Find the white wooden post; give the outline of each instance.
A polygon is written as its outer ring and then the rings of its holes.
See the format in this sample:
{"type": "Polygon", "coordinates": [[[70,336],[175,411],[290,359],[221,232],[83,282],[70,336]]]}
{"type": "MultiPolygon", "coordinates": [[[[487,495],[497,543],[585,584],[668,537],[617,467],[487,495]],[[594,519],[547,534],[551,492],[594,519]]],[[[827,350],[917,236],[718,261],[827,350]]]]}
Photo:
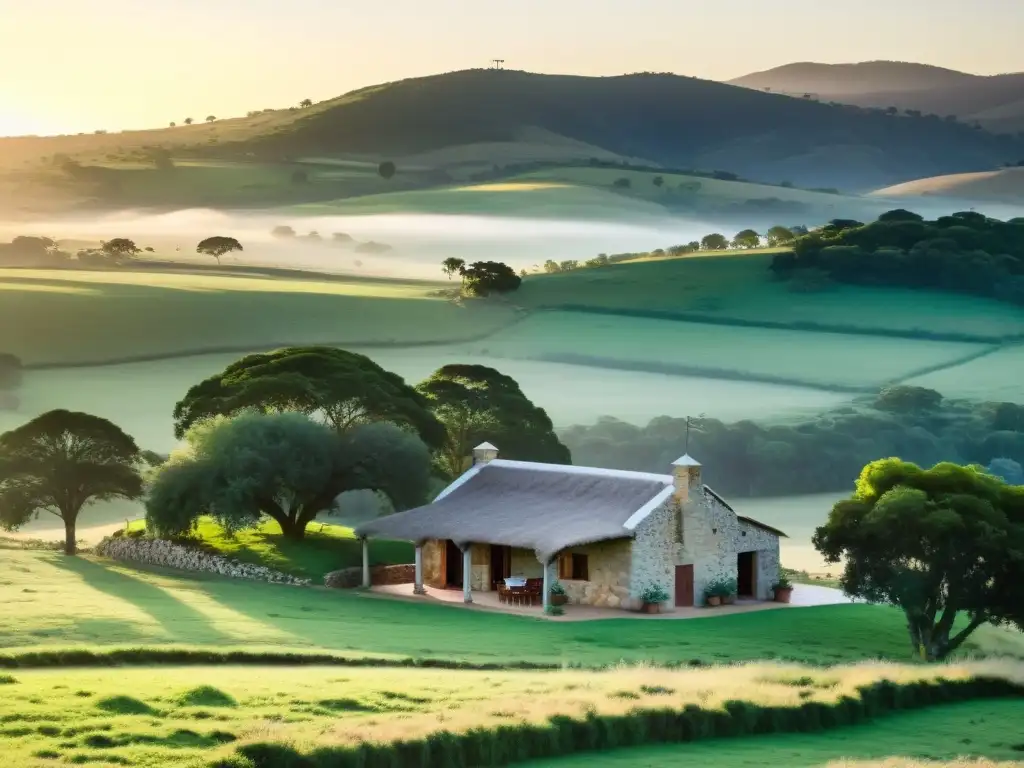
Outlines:
{"type": "Polygon", "coordinates": [[[543,574],[542,601],[543,609],[546,613],[550,606],[550,561],[545,561],[542,563],[543,567],[543,574]]]}
{"type": "Polygon", "coordinates": [[[364,588],[369,588],[371,585],[369,558],[369,547],[367,538],[362,538],[362,584],[364,588]]]}
{"type": "Polygon", "coordinates": [[[423,547],[422,543],[417,543],[415,547],[415,566],[414,589],[414,594],[420,595],[425,594],[423,582],[423,547]]]}
{"type": "Polygon", "coordinates": [[[466,544],[463,553],[463,581],[464,603],[473,603],[471,592],[472,564],[472,557],[471,559],[472,548],[471,544],[466,544]]]}

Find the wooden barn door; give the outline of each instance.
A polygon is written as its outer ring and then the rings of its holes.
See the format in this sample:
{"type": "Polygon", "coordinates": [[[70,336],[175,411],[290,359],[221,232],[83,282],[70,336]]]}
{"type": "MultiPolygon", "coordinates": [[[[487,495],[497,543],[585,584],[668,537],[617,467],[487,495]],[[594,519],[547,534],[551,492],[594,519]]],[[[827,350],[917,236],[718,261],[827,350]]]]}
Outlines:
{"type": "Polygon", "coordinates": [[[677,565],[675,571],[675,605],[678,607],[694,607],[694,570],[693,565],[677,565]]]}

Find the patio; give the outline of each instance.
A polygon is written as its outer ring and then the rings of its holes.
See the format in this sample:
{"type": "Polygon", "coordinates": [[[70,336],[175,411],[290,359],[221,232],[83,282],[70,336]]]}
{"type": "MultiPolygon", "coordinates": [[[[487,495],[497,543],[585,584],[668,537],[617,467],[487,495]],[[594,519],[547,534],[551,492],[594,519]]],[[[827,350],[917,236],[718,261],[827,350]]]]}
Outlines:
{"type": "Polygon", "coordinates": [[[615,608],[604,608],[582,605],[566,605],[562,616],[552,616],[545,613],[542,606],[500,602],[497,591],[473,592],[473,602],[465,603],[462,589],[441,589],[425,586],[422,594],[414,594],[412,584],[373,586],[368,594],[384,599],[396,599],[447,605],[473,610],[529,616],[557,621],[582,621],[626,618],[652,620],[698,619],[764,610],[851,603],[839,590],[809,585],[795,585],[791,602],[787,604],[766,601],[742,600],[730,605],[713,608],[677,608],[673,611],[656,614],[647,614],[615,608]]]}

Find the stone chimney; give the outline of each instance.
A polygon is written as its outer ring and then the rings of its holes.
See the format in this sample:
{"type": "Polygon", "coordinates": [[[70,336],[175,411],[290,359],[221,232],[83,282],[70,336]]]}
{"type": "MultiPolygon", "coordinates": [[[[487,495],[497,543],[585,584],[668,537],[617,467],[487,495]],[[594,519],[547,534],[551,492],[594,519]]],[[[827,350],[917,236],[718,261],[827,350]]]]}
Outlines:
{"type": "Polygon", "coordinates": [[[701,464],[687,454],[672,462],[675,492],[675,497],[680,504],[685,504],[691,496],[691,491],[701,488],[701,464]]]}
{"type": "Polygon", "coordinates": [[[487,464],[498,458],[498,449],[487,441],[475,447],[473,453],[473,466],[487,464]]]}

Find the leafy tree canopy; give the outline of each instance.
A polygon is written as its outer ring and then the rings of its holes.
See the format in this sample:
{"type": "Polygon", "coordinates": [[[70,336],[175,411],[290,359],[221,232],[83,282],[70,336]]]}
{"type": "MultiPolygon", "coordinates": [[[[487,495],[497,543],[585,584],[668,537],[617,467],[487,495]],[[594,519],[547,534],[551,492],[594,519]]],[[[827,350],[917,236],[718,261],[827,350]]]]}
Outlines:
{"type": "Polygon", "coordinates": [[[198,424],[186,433],[187,446],[156,470],[147,499],[147,526],[160,534],[182,534],[192,529],[201,514],[211,515],[230,531],[255,525],[264,514],[277,521],[284,535],[301,539],[309,523],[320,513],[335,509],[339,495],[351,490],[375,490],[387,495],[397,510],[425,503],[430,481],[430,452],[418,437],[391,424],[361,424],[342,434],[299,413],[247,414],[228,418],[224,416],[198,424]]]}
{"type": "Polygon", "coordinates": [[[770,228],[766,234],[769,246],[773,247],[786,244],[792,242],[795,236],[793,231],[781,225],[777,225],[770,228]]]}
{"type": "Polygon", "coordinates": [[[481,297],[496,293],[505,293],[517,290],[521,286],[522,279],[513,269],[504,263],[489,261],[485,262],[475,262],[461,271],[463,278],[463,287],[468,294],[481,297]]]}
{"type": "Polygon", "coordinates": [[[463,259],[456,257],[447,257],[442,263],[442,270],[448,277],[450,279],[456,274],[462,274],[465,268],[465,262],[463,259]]]}
{"type": "Polygon", "coordinates": [[[754,230],[750,229],[746,229],[739,232],[734,238],[732,244],[736,248],[750,249],[760,246],[760,235],[754,230]]]}
{"type": "Polygon", "coordinates": [[[239,252],[243,251],[243,247],[235,238],[223,236],[214,236],[202,240],[197,246],[197,252],[204,255],[208,255],[214,257],[219,264],[222,256],[230,252],[239,252]]]}
{"type": "Polygon", "coordinates": [[[892,457],[865,466],[852,497],[835,504],[826,524],[816,530],[812,542],[830,563],[845,562],[840,584],[849,595],[901,607],[907,618],[911,642],[916,652],[930,661],[945,658],[959,648],[972,632],[984,623],[1013,624],[1024,631],[1024,487],[1012,487],[974,467],[943,463],[926,470],[892,457]],[[956,625],[960,616],[966,617],[966,624],[956,625]]]}
{"type": "Polygon", "coordinates": [[[712,233],[703,237],[701,241],[701,248],[704,250],[727,250],[729,243],[726,237],[719,233],[712,233]]]}
{"type": "Polygon", "coordinates": [[[139,472],[140,452],[134,440],[109,421],[86,413],[55,410],[41,415],[18,428],[0,436],[0,527],[10,530],[17,528],[45,511],[62,519],[65,529],[65,552],[70,555],[76,553],[76,523],[80,511],[91,502],[116,498],[138,499],[142,493],[142,479],[139,472]]]}
{"type": "Polygon", "coordinates": [[[365,356],[335,348],[314,346],[289,348],[243,357],[219,373],[192,387],[174,409],[175,435],[181,438],[190,427],[205,418],[251,411],[295,411],[319,418],[340,432],[369,421],[385,421],[413,428],[428,445],[439,446],[444,442],[444,428],[430,412],[425,398],[398,376],[382,368],[365,356]]]}
{"type": "Polygon", "coordinates": [[[437,453],[437,461],[441,470],[451,478],[463,472],[474,447],[484,441],[498,445],[503,458],[563,464],[571,463],[570,453],[554,433],[553,425],[545,411],[532,403],[521,390],[515,380],[492,368],[476,365],[453,364],[442,367],[416,387],[428,401],[433,412],[446,427],[447,438],[437,453]]]}
{"type": "Polygon", "coordinates": [[[115,238],[111,240],[102,242],[101,247],[102,252],[114,261],[126,261],[131,259],[141,253],[141,250],[133,240],[126,238],[115,238]]]}

